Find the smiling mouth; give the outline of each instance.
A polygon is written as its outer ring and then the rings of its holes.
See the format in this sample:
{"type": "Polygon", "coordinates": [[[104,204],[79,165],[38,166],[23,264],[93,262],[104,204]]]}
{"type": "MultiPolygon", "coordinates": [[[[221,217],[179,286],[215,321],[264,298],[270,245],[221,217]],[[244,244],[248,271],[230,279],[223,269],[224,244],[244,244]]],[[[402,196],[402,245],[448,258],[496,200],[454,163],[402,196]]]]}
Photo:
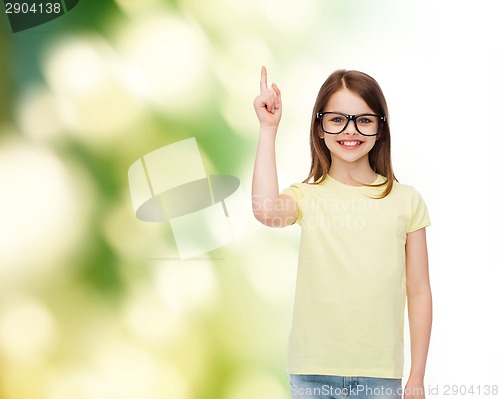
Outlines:
{"type": "Polygon", "coordinates": [[[355,147],[359,146],[364,142],[357,140],[347,140],[343,141],[338,141],[339,144],[346,147],[355,147]]]}

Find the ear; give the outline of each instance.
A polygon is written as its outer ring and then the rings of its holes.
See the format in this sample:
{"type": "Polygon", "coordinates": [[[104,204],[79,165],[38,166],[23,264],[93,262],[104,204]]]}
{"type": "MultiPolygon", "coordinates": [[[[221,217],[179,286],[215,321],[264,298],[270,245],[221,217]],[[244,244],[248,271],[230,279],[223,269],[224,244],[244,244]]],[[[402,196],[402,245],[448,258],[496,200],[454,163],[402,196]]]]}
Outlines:
{"type": "Polygon", "coordinates": [[[317,130],[319,138],[322,139],[324,139],[325,134],[321,128],[321,127],[318,126],[317,130]]]}

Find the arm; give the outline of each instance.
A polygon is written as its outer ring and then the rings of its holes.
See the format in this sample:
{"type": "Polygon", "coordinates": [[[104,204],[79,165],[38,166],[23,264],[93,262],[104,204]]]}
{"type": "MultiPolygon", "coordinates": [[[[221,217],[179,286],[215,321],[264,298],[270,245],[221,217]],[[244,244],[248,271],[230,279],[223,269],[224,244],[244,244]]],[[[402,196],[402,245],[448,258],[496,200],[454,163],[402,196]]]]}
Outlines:
{"type": "Polygon", "coordinates": [[[255,217],[262,223],[271,227],[283,227],[293,223],[298,218],[298,207],[294,199],[289,196],[279,194],[275,155],[275,139],[282,112],[281,99],[281,94],[275,83],[271,88],[267,88],[267,70],[262,66],[260,87],[262,92],[254,101],[254,107],[260,123],[260,129],[258,146],[254,168],[252,187],[252,206],[255,217]]]}
{"type": "Polygon", "coordinates": [[[426,232],[425,227],[407,234],[406,251],[406,284],[411,345],[411,369],[406,388],[410,391],[405,394],[405,399],[414,398],[424,398],[424,377],[432,324],[432,299],[428,269],[428,257],[426,239],[426,232]]]}

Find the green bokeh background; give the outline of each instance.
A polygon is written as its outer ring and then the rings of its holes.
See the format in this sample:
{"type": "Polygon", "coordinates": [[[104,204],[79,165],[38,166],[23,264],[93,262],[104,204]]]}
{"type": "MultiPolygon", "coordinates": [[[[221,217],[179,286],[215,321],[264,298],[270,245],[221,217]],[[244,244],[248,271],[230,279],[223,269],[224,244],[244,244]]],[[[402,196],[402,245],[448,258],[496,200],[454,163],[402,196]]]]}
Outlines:
{"type": "Polygon", "coordinates": [[[267,65],[271,81],[277,81],[283,92],[284,115],[277,147],[281,187],[304,178],[309,167],[307,130],[314,97],[325,77],[337,68],[354,68],[372,72],[382,83],[400,84],[405,78],[403,71],[407,65],[425,65],[440,52],[440,45],[449,39],[441,32],[437,42],[430,39],[437,29],[436,19],[450,17],[429,12],[430,2],[370,1],[298,1],[176,0],[82,0],[70,13],[49,23],[17,34],[9,33],[6,17],[2,13],[0,39],[0,216],[0,399],[126,399],[130,398],[193,399],[276,399],[289,397],[285,361],[292,305],[299,230],[295,228],[279,231],[263,228],[252,217],[250,206],[251,175],[259,130],[251,102],[258,93],[260,66],[267,65]],[[229,174],[240,178],[247,198],[248,231],[230,244],[191,261],[178,261],[174,239],[168,224],[145,223],[135,219],[128,189],[127,170],[134,161],[157,148],[195,136],[208,174],[229,174]]]}

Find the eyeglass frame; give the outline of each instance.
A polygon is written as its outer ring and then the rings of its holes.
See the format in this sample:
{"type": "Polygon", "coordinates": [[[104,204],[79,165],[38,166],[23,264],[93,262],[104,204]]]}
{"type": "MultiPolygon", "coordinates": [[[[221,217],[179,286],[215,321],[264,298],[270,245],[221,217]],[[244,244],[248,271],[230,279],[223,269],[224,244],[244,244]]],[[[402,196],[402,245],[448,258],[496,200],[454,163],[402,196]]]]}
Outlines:
{"type": "Polygon", "coordinates": [[[356,115],[352,115],[346,114],[339,112],[330,111],[328,112],[318,112],[315,118],[319,119],[321,128],[325,134],[339,134],[343,132],[348,126],[350,121],[352,120],[356,129],[361,135],[366,136],[375,136],[379,134],[383,126],[386,121],[386,117],[381,115],[375,114],[365,113],[356,115]],[[346,117],[347,121],[344,127],[338,133],[334,133],[326,131],[323,126],[323,116],[326,114],[338,114],[346,117]],[[378,117],[381,122],[377,131],[377,133],[373,134],[365,134],[360,131],[357,125],[357,118],[363,116],[373,116],[378,117]]]}

